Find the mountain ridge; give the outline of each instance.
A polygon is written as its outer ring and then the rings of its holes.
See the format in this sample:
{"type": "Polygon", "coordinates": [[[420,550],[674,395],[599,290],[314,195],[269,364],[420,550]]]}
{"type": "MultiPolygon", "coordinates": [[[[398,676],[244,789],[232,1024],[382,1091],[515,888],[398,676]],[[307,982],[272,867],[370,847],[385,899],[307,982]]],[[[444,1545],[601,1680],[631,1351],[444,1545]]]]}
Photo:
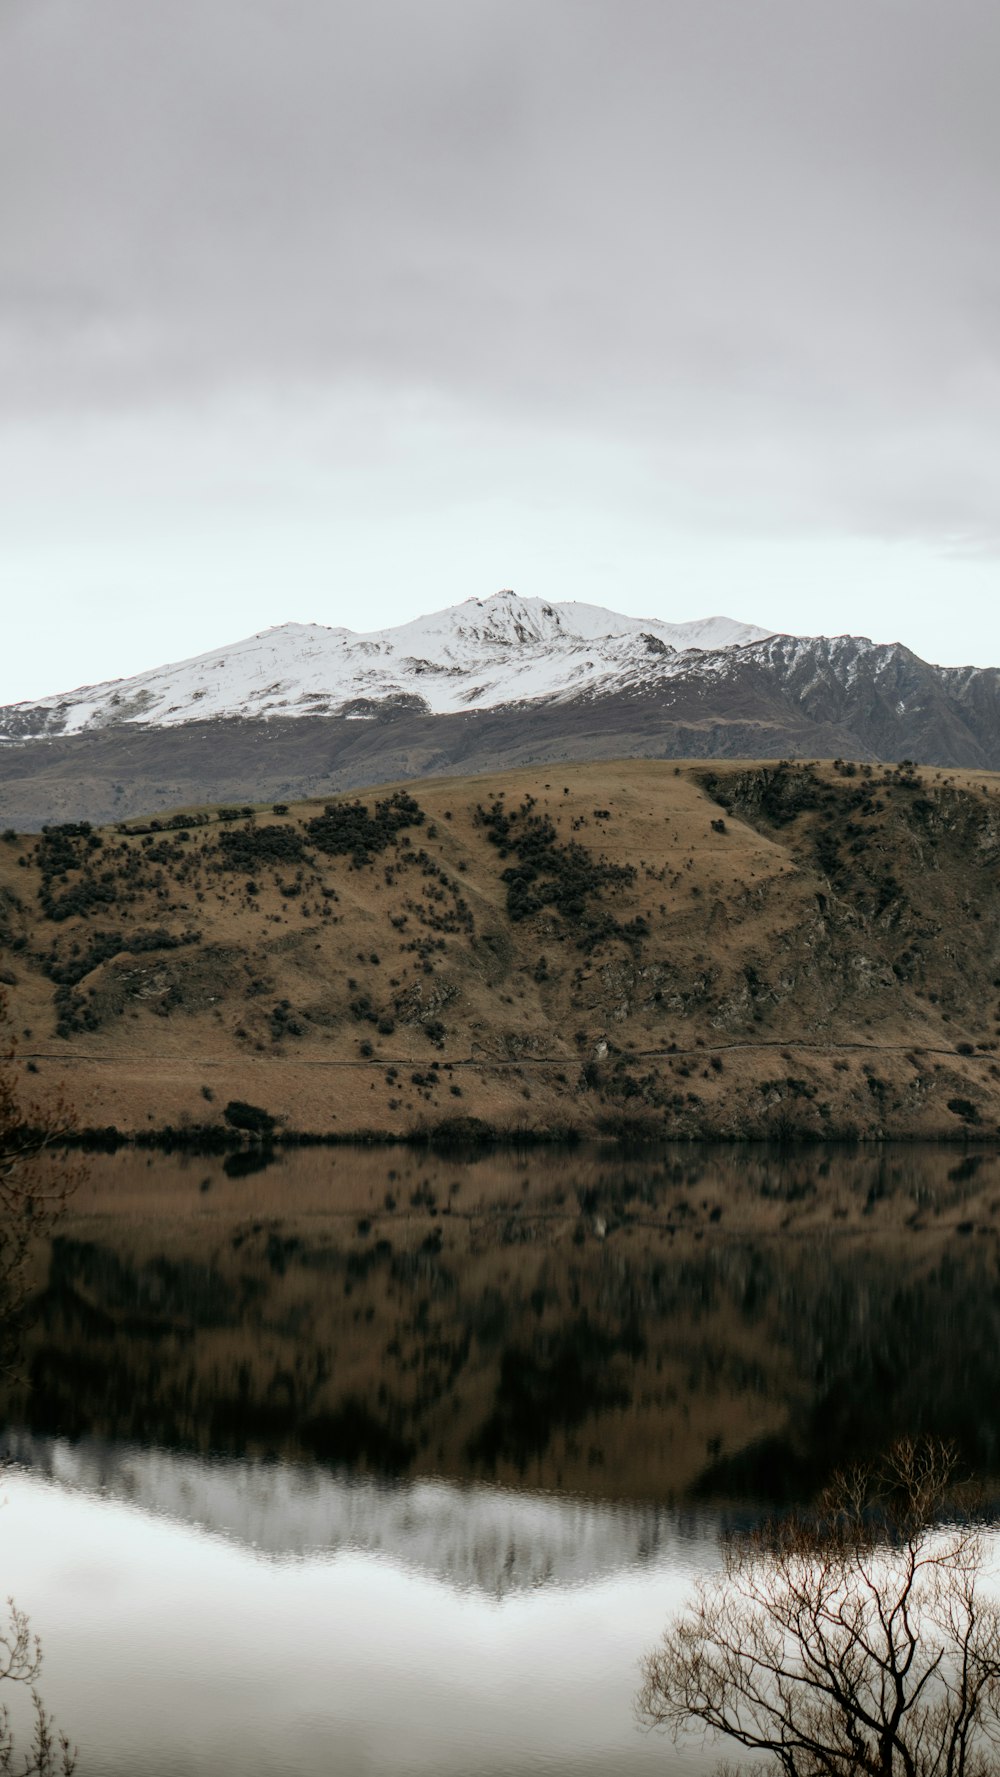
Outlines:
{"type": "Polygon", "coordinates": [[[484,600],[476,598],[391,628],[367,632],[296,622],[276,626],[224,647],[123,678],[0,708],[0,738],[25,738],[131,724],[174,726],[199,717],[257,719],[322,713],[364,718],[378,705],[396,705],[433,715],[597,692],[610,693],[648,677],[652,659],[661,674],[689,651],[711,652],[765,639],[769,631],[720,616],[681,624],[627,616],[583,603],[550,602],[505,591],[484,600]]]}
{"type": "Polygon", "coordinates": [[[73,818],[105,822],[193,804],[297,799],[418,777],[479,774],[527,764],[607,759],[843,758],[985,771],[1000,770],[1000,669],[932,666],[899,642],[881,645],[863,637],[808,637],[774,634],[722,617],[673,626],[578,603],[561,605],[502,593],[369,635],[311,625],[285,625],[177,666],[0,710],[0,824],[26,830],[73,818]]]}

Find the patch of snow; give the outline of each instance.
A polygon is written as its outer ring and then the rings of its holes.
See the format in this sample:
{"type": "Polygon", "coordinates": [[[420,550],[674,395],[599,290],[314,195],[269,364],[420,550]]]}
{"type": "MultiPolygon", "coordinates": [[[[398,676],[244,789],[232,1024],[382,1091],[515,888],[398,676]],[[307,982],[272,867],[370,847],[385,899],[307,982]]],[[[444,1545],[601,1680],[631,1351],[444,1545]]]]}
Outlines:
{"type": "Polygon", "coordinates": [[[156,727],[223,717],[259,718],[279,713],[337,712],[360,695],[374,703],[417,697],[434,713],[442,713],[587,694],[604,695],[623,688],[655,684],[697,663],[710,672],[736,648],[746,648],[767,640],[768,631],[720,616],[677,624],[629,616],[577,601],[557,603],[503,592],[486,599],[474,599],[384,631],[356,633],[342,627],[290,623],[266,630],[238,643],[127,679],[87,686],[28,705],[8,706],[7,714],[29,713],[40,733],[55,714],[64,718],[63,732],[72,733],[118,721],[156,727]]]}

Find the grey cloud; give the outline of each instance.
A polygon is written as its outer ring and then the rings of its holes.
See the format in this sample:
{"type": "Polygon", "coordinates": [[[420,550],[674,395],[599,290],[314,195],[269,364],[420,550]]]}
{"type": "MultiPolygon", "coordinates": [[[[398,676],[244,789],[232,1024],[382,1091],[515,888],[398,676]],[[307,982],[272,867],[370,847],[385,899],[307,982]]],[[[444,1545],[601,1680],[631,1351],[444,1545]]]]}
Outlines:
{"type": "Polygon", "coordinates": [[[1000,15],[993,0],[502,0],[170,0],[0,0],[0,369],[5,414],[140,401],[222,385],[430,387],[484,412],[602,431],[636,442],[670,484],[784,506],[797,521],[825,519],[866,530],[1000,539],[998,306],[1000,250],[993,214],[1000,149],[1000,15]]]}

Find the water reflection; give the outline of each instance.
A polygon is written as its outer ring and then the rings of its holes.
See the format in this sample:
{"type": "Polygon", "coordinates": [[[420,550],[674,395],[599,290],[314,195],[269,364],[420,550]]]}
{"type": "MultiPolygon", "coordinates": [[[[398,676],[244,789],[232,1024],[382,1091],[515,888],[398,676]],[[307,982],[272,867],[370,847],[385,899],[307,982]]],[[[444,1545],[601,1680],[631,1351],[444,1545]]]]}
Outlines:
{"type": "Polygon", "coordinates": [[[0,1455],[22,1475],[56,1484],[60,1491],[118,1502],[228,1540],[264,1559],[331,1558],[350,1554],[373,1555],[453,1589],[499,1600],[547,1587],[574,1587],[652,1566],[708,1566],[719,1541],[720,1519],[712,1512],[529,1494],[487,1486],[461,1486],[440,1481],[394,1482],[332,1474],[318,1467],[202,1457],[124,1445],[39,1438],[10,1432],[0,1445],[0,1455]]]}
{"type": "Polygon", "coordinates": [[[299,1155],[248,1177],[232,1177],[221,1163],[103,1159],[58,1235],[36,1259],[35,1320],[24,1367],[30,1385],[8,1391],[4,1417],[36,1434],[319,1464],[356,1473],[486,1480],[600,1497],[658,1500],[788,1498],[807,1494],[846,1456],[871,1454],[897,1434],[930,1430],[956,1438],[978,1470],[997,1469],[996,1399],[1000,1372],[1000,1176],[996,1154],[910,1149],[887,1153],[672,1152],[650,1163],[577,1155],[485,1158],[476,1163],[374,1152],[299,1155]]]}
{"type": "Polygon", "coordinates": [[[844,1458],[877,1452],[902,1431],[956,1435],[976,1469],[995,1476],[1000,1340],[1000,1171],[996,1154],[930,1150],[773,1154],[745,1148],[620,1161],[596,1153],[460,1160],[375,1151],[302,1154],[248,1174],[221,1163],[123,1155],[98,1161],[56,1236],[34,1253],[32,1334],[2,1407],[8,1510],[0,1514],[0,1568],[47,1641],[46,1700],[71,1727],[91,1777],[336,1771],[343,1777],[482,1772],[483,1777],[625,1777],[708,1768],[636,1733],[631,1715],[638,1663],[696,1572],[713,1565],[723,1522],[752,1517],[762,1499],[805,1496],[844,1458]]]}
{"type": "Polygon", "coordinates": [[[72,1727],[87,1777],[383,1777],[649,1777],[667,1767],[679,1777],[702,1766],[670,1759],[669,1748],[637,1732],[631,1716],[639,1653],[656,1634],[691,1577],[682,1552],[574,1589],[553,1585],[495,1600],[474,1589],[462,1593],[388,1559],[343,1550],[336,1558],[262,1559],[236,1542],[133,1507],[14,1474],[7,1482],[8,1509],[0,1515],[0,1565],[47,1634],[46,1699],[72,1727]]]}

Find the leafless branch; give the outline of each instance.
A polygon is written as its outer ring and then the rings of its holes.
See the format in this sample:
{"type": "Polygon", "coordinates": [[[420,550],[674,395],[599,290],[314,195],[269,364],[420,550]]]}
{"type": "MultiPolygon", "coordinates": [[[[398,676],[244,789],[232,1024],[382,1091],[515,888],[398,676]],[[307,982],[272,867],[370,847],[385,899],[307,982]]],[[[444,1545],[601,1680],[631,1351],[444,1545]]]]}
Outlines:
{"type": "Polygon", "coordinates": [[[968,1490],[958,1487],[956,1452],[937,1441],[899,1442],[880,1465],[839,1476],[813,1513],[795,1515],[728,1542],[721,1575],[698,1585],[686,1609],[667,1629],[660,1647],[646,1657],[637,1708],[643,1721],[669,1729],[676,1739],[694,1732],[734,1744],[758,1761],[725,1768],[811,1777],[989,1777],[1000,1771],[993,1754],[1000,1734],[1000,1609],[979,1587],[988,1548],[968,1490]]]}

